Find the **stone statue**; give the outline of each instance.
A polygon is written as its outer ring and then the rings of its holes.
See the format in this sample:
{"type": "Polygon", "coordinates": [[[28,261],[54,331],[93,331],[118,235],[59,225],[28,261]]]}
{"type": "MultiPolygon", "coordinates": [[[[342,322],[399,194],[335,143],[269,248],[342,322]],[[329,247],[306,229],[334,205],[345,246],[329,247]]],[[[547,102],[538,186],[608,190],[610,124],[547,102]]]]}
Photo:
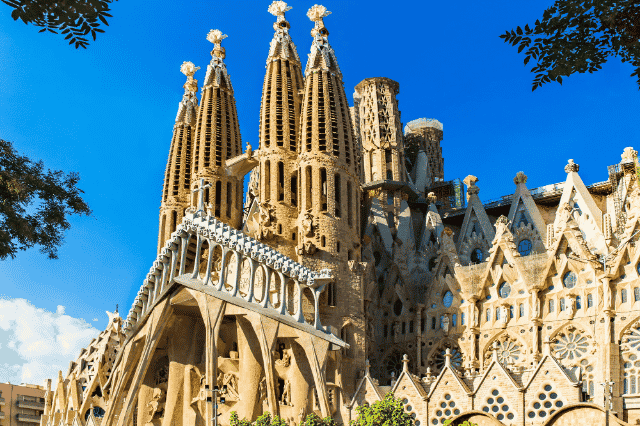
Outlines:
{"type": "Polygon", "coordinates": [[[147,405],[147,413],[150,420],[144,426],[157,426],[154,424],[154,420],[159,420],[164,410],[165,404],[166,396],[164,392],[161,388],[154,388],[153,393],[152,399],[147,405]]]}
{"type": "Polygon", "coordinates": [[[285,380],[284,386],[281,398],[281,403],[284,405],[292,405],[291,402],[291,384],[289,380],[285,380]]]}
{"type": "Polygon", "coordinates": [[[267,378],[263,377],[260,382],[258,388],[258,397],[259,401],[264,401],[267,397],[267,392],[266,379],[267,378]]]}
{"type": "Polygon", "coordinates": [[[303,236],[309,237],[313,237],[314,235],[313,224],[313,215],[309,212],[307,212],[304,217],[301,224],[302,226],[302,232],[303,236]]]}
{"type": "Polygon", "coordinates": [[[279,365],[284,367],[288,367],[290,366],[291,356],[288,350],[283,350],[281,359],[275,361],[276,365],[279,365]]]}
{"type": "Polygon", "coordinates": [[[478,307],[476,303],[474,303],[473,306],[473,326],[475,327],[479,327],[479,311],[478,307]]]}

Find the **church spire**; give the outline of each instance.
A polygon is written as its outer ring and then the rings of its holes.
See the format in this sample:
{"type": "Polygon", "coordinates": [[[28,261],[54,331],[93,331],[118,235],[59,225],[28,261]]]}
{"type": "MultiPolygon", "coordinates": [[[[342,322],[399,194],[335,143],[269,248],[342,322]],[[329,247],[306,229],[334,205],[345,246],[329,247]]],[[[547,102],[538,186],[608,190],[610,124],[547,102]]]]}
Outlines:
{"type": "Polygon", "coordinates": [[[277,17],[274,27],[275,32],[270,45],[263,88],[260,116],[260,197],[261,210],[273,212],[274,220],[261,220],[259,238],[288,256],[295,259],[298,235],[296,221],[299,213],[298,174],[298,130],[302,97],[300,93],[304,87],[300,60],[295,46],[289,34],[290,24],[286,21],[284,13],[292,8],[283,1],[274,1],[269,7],[268,11],[277,17]]]}
{"type": "Polygon", "coordinates": [[[158,244],[158,252],[163,247],[165,242],[175,230],[189,204],[189,190],[191,182],[191,162],[194,128],[198,110],[198,100],[196,94],[199,82],[192,77],[199,68],[191,62],[183,62],[180,71],[187,76],[187,82],[183,85],[184,93],[179,106],[174,126],[168,162],[166,167],[160,212],[160,226],[158,244]]]}
{"type": "MultiPolygon", "coordinates": [[[[209,32],[206,39],[214,44],[211,61],[208,67],[201,93],[201,108],[199,109],[195,132],[195,157],[193,162],[191,188],[196,189],[198,181],[203,178],[205,185],[210,184],[211,188],[206,190],[204,196],[205,210],[219,219],[234,227],[239,227],[242,217],[242,182],[234,176],[227,176],[224,169],[226,160],[233,158],[241,153],[241,138],[232,84],[224,62],[227,53],[221,43],[227,36],[217,29],[209,32]]],[[[196,197],[192,197],[191,206],[196,209],[196,197]]]]}
{"type": "Polygon", "coordinates": [[[306,70],[304,97],[301,115],[299,146],[300,152],[299,160],[301,177],[301,212],[299,220],[304,230],[300,240],[300,252],[306,255],[304,259],[312,264],[314,268],[328,267],[334,269],[346,264],[347,260],[359,261],[359,254],[360,186],[356,163],[355,146],[350,111],[336,57],[327,39],[329,33],[322,19],[331,13],[324,6],[314,5],[306,15],[316,24],[311,32],[313,39],[306,70]]]}

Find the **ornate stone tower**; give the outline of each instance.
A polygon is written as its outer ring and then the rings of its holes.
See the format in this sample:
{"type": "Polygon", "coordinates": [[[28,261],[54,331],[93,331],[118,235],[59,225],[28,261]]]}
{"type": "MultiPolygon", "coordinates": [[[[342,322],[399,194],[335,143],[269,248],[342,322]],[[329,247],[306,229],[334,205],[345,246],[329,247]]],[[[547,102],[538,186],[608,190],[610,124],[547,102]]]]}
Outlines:
{"type": "Polygon", "coordinates": [[[432,119],[420,118],[409,122],[405,127],[405,148],[409,150],[416,151],[415,158],[421,152],[427,155],[430,174],[429,177],[431,183],[444,180],[444,161],[440,144],[443,138],[443,126],[438,120],[432,119]]]}
{"type": "Polygon", "coordinates": [[[325,7],[316,5],[310,9],[307,15],[316,24],[311,33],[314,38],[305,72],[305,86],[300,129],[300,155],[299,159],[301,178],[301,241],[300,253],[305,255],[303,261],[317,268],[331,267],[349,260],[359,260],[359,209],[360,189],[355,158],[355,147],[351,120],[340,71],[334,52],[327,39],[329,33],[323,23],[323,18],[329,14],[325,7]]]}
{"type": "Polygon", "coordinates": [[[297,221],[300,204],[298,166],[298,136],[300,111],[302,99],[301,92],[304,87],[300,60],[295,46],[289,34],[290,25],[285,18],[285,12],[291,9],[285,2],[272,2],[268,10],[278,18],[274,25],[275,33],[270,45],[263,88],[260,118],[260,175],[261,213],[260,238],[267,243],[293,259],[297,258],[296,250],[298,238],[297,221]]]}
{"type": "Polygon", "coordinates": [[[355,89],[359,107],[359,125],[363,151],[364,183],[382,180],[406,181],[402,128],[396,96],[399,92],[399,83],[380,76],[379,78],[368,78],[359,83],[355,89]]]}
{"type": "MultiPolygon", "coordinates": [[[[342,76],[335,54],[328,41],[329,31],[324,27],[323,18],[331,13],[323,6],[315,5],[306,14],[316,24],[311,33],[313,40],[305,72],[305,86],[300,128],[300,154],[299,158],[301,182],[300,245],[301,263],[315,270],[330,269],[336,279],[334,283],[329,283],[320,302],[320,313],[323,322],[351,346],[348,350],[330,356],[326,369],[327,380],[336,383],[343,383],[343,391],[346,396],[354,391],[355,373],[363,368],[365,363],[364,347],[365,335],[364,315],[362,306],[363,288],[360,266],[360,206],[361,192],[357,166],[356,148],[349,108],[342,81],[342,76]]],[[[345,401],[339,402],[336,398],[336,406],[341,406],[345,401]]]]}
{"type": "Polygon", "coordinates": [[[158,244],[158,252],[163,247],[165,242],[176,229],[177,224],[181,222],[185,209],[189,206],[191,177],[191,161],[193,145],[194,126],[196,121],[198,110],[198,101],[196,94],[198,81],[193,78],[194,73],[201,67],[196,67],[190,62],[184,62],[181,67],[181,72],[187,76],[187,81],[183,86],[185,90],[175,121],[168,162],[166,169],[160,211],[160,226],[158,244]]]}
{"type": "MultiPolygon", "coordinates": [[[[195,157],[193,163],[192,191],[196,189],[201,178],[212,187],[206,189],[204,197],[206,209],[210,214],[236,228],[240,226],[242,219],[242,200],[243,182],[234,176],[228,176],[225,172],[225,161],[241,154],[241,138],[232,85],[224,63],[225,49],[219,44],[227,36],[218,30],[211,30],[206,38],[215,45],[212,53],[212,60],[208,66],[201,96],[202,100],[197,119],[195,139],[195,157]]],[[[192,206],[195,206],[197,197],[192,197],[192,206]]]]}

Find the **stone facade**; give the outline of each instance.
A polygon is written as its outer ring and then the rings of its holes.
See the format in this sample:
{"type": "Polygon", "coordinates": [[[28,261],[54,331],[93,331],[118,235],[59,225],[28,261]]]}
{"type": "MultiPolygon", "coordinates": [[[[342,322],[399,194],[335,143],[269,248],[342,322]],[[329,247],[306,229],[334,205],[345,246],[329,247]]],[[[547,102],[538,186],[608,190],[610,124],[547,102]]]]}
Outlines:
{"type": "Polygon", "coordinates": [[[608,168],[608,180],[587,186],[580,178],[578,163],[568,160],[566,181],[530,190],[524,172],[515,175],[513,192],[496,201],[481,203],[477,176],[464,178],[465,189],[445,182],[441,146],[444,125],[435,119],[412,120],[403,130],[398,102],[399,84],[387,78],[369,78],[356,85],[353,108],[348,106],[339,65],[323,20],[331,13],[317,4],[306,13],[313,23],[311,48],[304,73],[285,18],[288,4],[276,0],[268,9],[277,18],[267,60],[260,115],[260,146],[242,153],[233,89],[224,62],[223,33],[212,29],[208,38],[215,45],[198,106],[193,63],[182,65],[188,79],[176,121],[162,197],[159,252],[125,320],[112,314],[107,330],[85,350],[53,391],[48,391],[43,426],[96,423],[117,426],[168,426],[205,425],[214,415],[209,392],[218,385],[226,401],[217,406],[220,424],[227,424],[232,410],[251,420],[267,410],[296,425],[311,411],[345,424],[356,416],[356,407],[382,399],[390,391],[402,400],[417,426],[440,425],[449,417],[485,425],[569,425],[582,417],[600,425],[605,417],[603,382],[611,382],[612,425],[640,422],[640,219],[637,154],[631,147],[624,150],[621,162],[608,168]],[[242,180],[250,172],[251,178],[243,207],[242,180]]]}

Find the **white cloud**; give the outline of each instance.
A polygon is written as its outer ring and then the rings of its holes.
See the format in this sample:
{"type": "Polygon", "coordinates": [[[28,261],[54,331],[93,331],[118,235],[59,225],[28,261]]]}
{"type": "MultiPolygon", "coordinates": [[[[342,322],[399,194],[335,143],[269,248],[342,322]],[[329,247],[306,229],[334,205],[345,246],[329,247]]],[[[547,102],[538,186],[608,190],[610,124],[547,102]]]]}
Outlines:
{"type": "Polygon", "coordinates": [[[55,313],[37,308],[25,299],[0,299],[0,382],[43,384],[44,379],[51,378],[55,384],[59,370],[66,374],[70,361],[75,360],[81,351],[100,331],[84,320],[66,315],[64,306],[58,306],[55,313]]]}

